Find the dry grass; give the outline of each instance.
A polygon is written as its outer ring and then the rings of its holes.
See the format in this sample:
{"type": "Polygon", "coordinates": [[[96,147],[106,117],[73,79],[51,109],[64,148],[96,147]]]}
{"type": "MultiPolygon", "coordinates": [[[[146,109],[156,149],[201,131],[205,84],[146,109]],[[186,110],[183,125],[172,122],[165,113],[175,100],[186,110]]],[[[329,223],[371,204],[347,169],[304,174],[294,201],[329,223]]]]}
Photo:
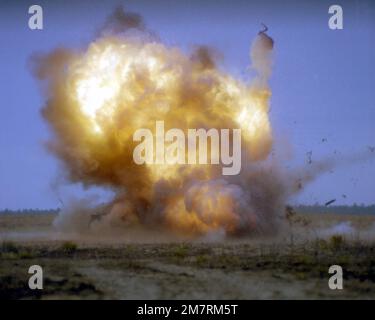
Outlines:
{"type": "MultiPolygon", "coordinates": [[[[108,243],[69,241],[16,241],[3,241],[0,246],[0,298],[11,299],[37,298],[48,299],[93,299],[110,298],[151,299],[155,298],[170,299],[178,298],[217,299],[222,298],[233,299],[336,298],[372,298],[375,294],[375,250],[373,241],[363,241],[359,239],[349,239],[341,235],[333,234],[325,238],[301,238],[297,241],[291,241],[287,233],[283,241],[279,239],[246,239],[213,243],[186,242],[182,243],[155,243],[151,244],[131,243],[108,243]],[[40,292],[27,289],[28,267],[33,264],[38,264],[43,267],[45,278],[45,290],[40,292]],[[340,264],[344,270],[344,291],[333,291],[328,288],[328,267],[333,264],[340,264]]],[[[300,221],[309,221],[303,228],[327,228],[341,222],[351,221],[353,226],[365,230],[374,223],[374,217],[363,216],[315,215],[295,217],[294,222],[297,231],[300,221]]],[[[31,231],[37,229],[50,230],[53,216],[12,216],[0,216],[1,229],[13,232],[31,231]]]]}
{"type": "Polygon", "coordinates": [[[0,214],[0,232],[11,231],[34,230],[43,230],[51,228],[52,223],[56,216],[55,214],[0,214]]]}

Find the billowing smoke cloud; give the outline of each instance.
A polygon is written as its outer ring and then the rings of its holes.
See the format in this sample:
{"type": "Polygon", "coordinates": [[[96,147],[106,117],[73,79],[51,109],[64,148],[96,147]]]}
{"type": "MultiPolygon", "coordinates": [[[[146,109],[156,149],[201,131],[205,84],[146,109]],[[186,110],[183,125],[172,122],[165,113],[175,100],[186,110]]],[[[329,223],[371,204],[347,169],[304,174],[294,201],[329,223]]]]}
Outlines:
{"type": "MultiPolygon", "coordinates": [[[[83,50],[58,49],[47,55],[34,58],[35,75],[45,84],[46,103],[42,112],[53,133],[48,145],[49,150],[61,160],[69,181],[80,183],[86,186],[99,186],[113,189],[117,195],[105,208],[103,218],[93,222],[109,221],[126,224],[156,225],[181,234],[201,235],[216,232],[228,234],[273,234],[277,231],[288,196],[295,191],[295,179],[291,181],[283,175],[276,164],[268,160],[272,145],[272,132],[268,116],[270,92],[268,82],[271,72],[273,41],[264,30],[259,33],[251,47],[250,58],[257,77],[249,84],[235,78],[221,70],[217,65],[214,52],[205,46],[197,47],[192,54],[186,54],[178,48],[165,45],[148,31],[139,15],[116,9],[112,16],[108,18],[96,39],[83,50]],[[136,145],[132,135],[138,128],[147,128],[155,132],[155,121],[164,120],[165,129],[178,128],[185,132],[190,128],[242,129],[241,155],[243,168],[238,176],[222,176],[222,165],[199,165],[168,164],[138,165],[133,162],[133,151],[136,145]]],[[[78,223],[69,214],[69,220],[77,227],[78,223]]],[[[67,223],[59,217],[60,224],[66,229],[67,223]]],[[[91,227],[87,221],[81,225],[91,227]]]]}
{"type": "Polygon", "coordinates": [[[126,31],[130,29],[137,29],[143,31],[147,30],[142,18],[139,14],[130,12],[125,12],[121,7],[117,7],[114,11],[106,20],[104,24],[101,29],[102,35],[115,34],[121,33],[126,31]]]}

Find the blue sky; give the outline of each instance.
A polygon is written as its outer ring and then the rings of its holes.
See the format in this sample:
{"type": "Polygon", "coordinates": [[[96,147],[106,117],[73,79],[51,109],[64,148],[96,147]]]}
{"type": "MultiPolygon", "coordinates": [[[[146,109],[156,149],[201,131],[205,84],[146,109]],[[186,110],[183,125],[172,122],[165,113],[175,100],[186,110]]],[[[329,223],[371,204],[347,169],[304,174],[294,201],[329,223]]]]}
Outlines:
{"type": "MultiPolygon", "coordinates": [[[[43,99],[39,86],[31,74],[28,65],[29,56],[36,52],[47,52],[57,47],[84,47],[91,39],[108,14],[119,4],[142,15],[147,25],[158,33],[165,43],[179,46],[186,50],[196,44],[206,44],[219,50],[223,56],[222,67],[237,76],[243,77],[249,64],[249,47],[260,28],[260,22],[266,23],[275,42],[274,70],[271,81],[272,95],[271,121],[277,138],[290,158],[285,165],[303,164],[306,160],[306,152],[313,151],[313,161],[335,153],[338,157],[362,151],[371,146],[375,146],[375,4],[370,1],[339,1],[344,11],[344,29],[333,31],[328,28],[328,8],[331,1],[177,1],[20,1],[2,1],[0,5],[1,68],[0,79],[1,96],[0,115],[0,208],[46,208],[59,206],[58,198],[54,188],[59,176],[59,162],[44,150],[43,144],[48,138],[49,132],[40,115],[43,99]],[[33,4],[41,4],[44,10],[44,31],[31,31],[28,27],[28,7],[33,4]]],[[[360,164],[336,168],[334,172],[323,175],[306,189],[295,201],[305,203],[324,202],[336,197],[341,204],[375,203],[375,160],[369,160],[360,164]]],[[[78,186],[66,186],[59,190],[63,197],[86,193],[78,186]]]]}

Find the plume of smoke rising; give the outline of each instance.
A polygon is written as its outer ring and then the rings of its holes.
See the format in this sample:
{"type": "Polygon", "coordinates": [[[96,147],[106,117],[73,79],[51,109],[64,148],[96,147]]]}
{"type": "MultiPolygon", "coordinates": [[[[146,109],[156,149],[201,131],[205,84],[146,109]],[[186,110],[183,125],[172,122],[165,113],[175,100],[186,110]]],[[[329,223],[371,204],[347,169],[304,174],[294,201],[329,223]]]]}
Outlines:
{"type": "Polygon", "coordinates": [[[117,34],[126,31],[130,29],[137,29],[142,31],[146,29],[144,22],[142,18],[139,14],[131,12],[125,12],[122,7],[117,7],[113,12],[106,20],[104,24],[101,29],[102,35],[111,34],[117,34]]]}
{"type": "Polygon", "coordinates": [[[272,70],[272,52],[274,44],[273,39],[266,34],[267,26],[265,30],[258,33],[258,36],[253,43],[251,49],[250,54],[250,58],[252,62],[252,68],[258,73],[258,77],[255,79],[258,83],[258,85],[267,86],[267,82],[271,74],[272,70]]]}

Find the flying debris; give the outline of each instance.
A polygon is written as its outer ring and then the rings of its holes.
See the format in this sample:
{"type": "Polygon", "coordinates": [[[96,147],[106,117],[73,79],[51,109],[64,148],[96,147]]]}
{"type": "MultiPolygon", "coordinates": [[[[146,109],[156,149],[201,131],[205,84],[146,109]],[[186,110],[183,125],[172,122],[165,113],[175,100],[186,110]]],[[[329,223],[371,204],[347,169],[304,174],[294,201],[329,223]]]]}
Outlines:
{"type": "Polygon", "coordinates": [[[266,32],[268,31],[268,27],[263,23],[261,23],[264,29],[258,32],[258,36],[260,36],[261,37],[264,44],[266,48],[268,48],[270,50],[273,48],[274,44],[274,40],[270,37],[268,36],[266,32]]]}
{"type": "Polygon", "coordinates": [[[336,199],[333,199],[325,203],[325,206],[329,206],[330,205],[336,201],[336,199]]]}
{"type": "Polygon", "coordinates": [[[88,224],[89,229],[93,223],[96,222],[101,222],[105,216],[109,214],[112,205],[110,204],[102,204],[104,205],[100,205],[95,208],[95,212],[94,212],[90,214],[90,218],[88,224]]]}
{"type": "Polygon", "coordinates": [[[303,185],[301,179],[298,179],[297,182],[297,190],[302,190],[303,189],[303,185]]]}
{"type": "Polygon", "coordinates": [[[61,209],[65,207],[64,203],[60,197],[58,197],[58,201],[60,202],[61,206],[60,210],[61,209]]]}
{"type": "Polygon", "coordinates": [[[100,222],[105,214],[101,213],[94,213],[96,214],[92,214],[90,217],[90,219],[88,224],[89,228],[93,222],[94,223],[96,221],[100,222]]]}
{"type": "Polygon", "coordinates": [[[312,164],[312,151],[310,151],[306,153],[308,162],[308,164],[312,164]]]}
{"type": "Polygon", "coordinates": [[[264,34],[266,34],[264,33],[268,31],[268,27],[263,23],[261,23],[263,27],[263,30],[259,31],[258,35],[259,33],[259,35],[264,34]]]}

